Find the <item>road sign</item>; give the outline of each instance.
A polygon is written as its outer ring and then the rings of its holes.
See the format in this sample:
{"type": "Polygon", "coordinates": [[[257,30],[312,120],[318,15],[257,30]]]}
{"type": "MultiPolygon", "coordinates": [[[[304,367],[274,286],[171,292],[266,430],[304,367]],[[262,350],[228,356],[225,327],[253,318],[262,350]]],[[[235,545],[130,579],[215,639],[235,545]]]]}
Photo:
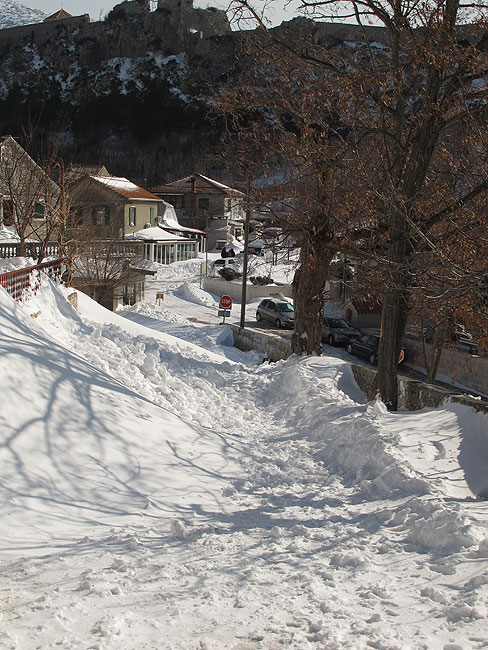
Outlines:
{"type": "Polygon", "coordinates": [[[230,310],[220,309],[218,311],[218,316],[221,317],[229,317],[231,313],[230,310]]]}
{"type": "Polygon", "coordinates": [[[223,295],[220,299],[220,307],[223,309],[227,310],[231,308],[232,304],[232,299],[231,297],[227,295],[223,295]]]}

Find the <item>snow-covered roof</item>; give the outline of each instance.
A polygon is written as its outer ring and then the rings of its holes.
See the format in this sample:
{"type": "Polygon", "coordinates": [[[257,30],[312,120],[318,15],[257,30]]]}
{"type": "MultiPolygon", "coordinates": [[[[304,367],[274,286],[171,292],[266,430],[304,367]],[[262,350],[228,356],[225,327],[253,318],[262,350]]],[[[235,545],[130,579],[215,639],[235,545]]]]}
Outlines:
{"type": "Polygon", "coordinates": [[[169,232],[158,226],[147,228],[145,228],[133,233],[126,235],[126,239],[132,239],[154,241],[162,242],[189,241],[187,238],[179,236],[169,232]]]}
{"type": "Polygon", "coordinates": [[[160,201],[159,197],[145,189],[133,183],[125,177],[99,176],[94,176],[89,177],[97,182],[104,185],[123,197],[131,200],[160,201]]]}
{"type": "Polygon", "coordinates": [[[17,243],[21,240],[18,235],[14,226],[3,226],[0,230],[0,243],[17,243]]]}
{"type": "Polygon", "coordinates": [[[161,227],[169,230],[170,231],[174,231],[192,233],[206,236],[205,231],[199,229],[188,227],[183,226],[179,224],[173,205],[164,202],[166,209],[163,216],[161,218],[161,227]]]}

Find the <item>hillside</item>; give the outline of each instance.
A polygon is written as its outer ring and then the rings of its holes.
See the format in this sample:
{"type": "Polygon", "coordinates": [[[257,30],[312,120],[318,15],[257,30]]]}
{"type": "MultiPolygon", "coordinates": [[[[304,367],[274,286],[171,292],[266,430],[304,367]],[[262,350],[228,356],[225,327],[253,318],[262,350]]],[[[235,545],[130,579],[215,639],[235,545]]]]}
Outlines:
{"type": "Polygon", "coordinates": [[[411,413],[388,413],[381,402],[365,403],[347,363],[334,357],[294,358],[275,364],[261,364],[260,356],[230,348],[227,328],[203,324],[216,310],[216,299],[200,289],[189,263],[180,263],[158,273],[165,287],[164,307],[144,302],[126,314],[109,312],[79,293],[78,314],[68,303],[65,290],[44,282],[38,295],[19,306],[0,288],[0,372],[3,380],[0,419],[0,544],[2,613],[0,646],[13,649],[102,647],[106,650],[265,648],[440,650],[485,647],[488,592],[488,521],[485,502],[473,498],[486,487],[488,472],[488,420],[460,404],[411,413]]]}
{"type": "MultiPolygon", "coordinates": [[[[144,10],[137,1],[123,2],[113,8],[104,21],[90,22],[86,15],[0,32],[0,133],[22,134],[35,115],[36,128],[31,150],[35,155],[47,138],[58,143],[66,162],[104,163],[113,174],[126,176],[138,183],[152,185],[187,175],[197,169],[204,169],[212,176],[215,150],[223,127],[208,116],[209,99],[222,83],[231,82],[234,74],[239,74],[244,40],[251,35],[247,32],[231,31],[226,12],[214,9],[194,9],[191,2],[185,3],[185,12],[180,12],[171,0],[167,0],[165,8],[154,11],[144,10]]],[[[312,40],[320,44],[349,42],[363,37],[354,26],[322,24],[303,18],[295,18],[273,29],[287,42],[312,40]]],[[[368,27],[379,42],[385,33],[379,28],[368,27]]]]}
{"type": "Polygon", "coordinates": [[[0,0],[0,29],[4,29],[22,25],[36,23],[44,20],[47,14],[40,10],[36,9],[32,9],[14,0],[0,0]]]}

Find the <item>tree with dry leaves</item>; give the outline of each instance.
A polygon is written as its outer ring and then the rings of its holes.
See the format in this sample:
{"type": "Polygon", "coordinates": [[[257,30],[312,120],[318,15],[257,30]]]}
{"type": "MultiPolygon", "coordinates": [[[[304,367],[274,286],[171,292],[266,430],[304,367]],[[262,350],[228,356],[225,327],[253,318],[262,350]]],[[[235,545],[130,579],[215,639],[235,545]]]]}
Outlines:
{"type": "Polygon", "coordinates": [[[334,89],[330,87],[327,76],[315,66],[297,66],[295,57],[273,45],[269,46],[258,37],[248,41],[248,57],[241,59],[242,70],[240,78],[221,90],[213,107],[228,120],[224,147],[227,152],[227,161],[234,169],[238,162],[243,173],[253,176],[253,204],[258,210],[264,205],[273,226],[279,229],[288,241],[293,240],[299,249],[299,263],[292,283],[295,315],[292,349],[294,353],[321,354],[323,310],[331,262],[344,245],[347,232],[351,232],[356,222],[355,214],[347,205],[352,166],[347,157],[349,146],[345,143],[340,121],[334,111],[334,89]]]}
{"type": "MultiPolygon", "coordinates": [[[[370,246],[381,282],[382,316],[378,371],[378,390],[383,399],[392,410],[398,407],[397,360],[414,291],[419,285],[419,262],[428,255],[448,263],[444,243],[445,232],[469,211],[475,213],[477,199],[487,190],[486,139],[478,139],[486,119],[488,40],[484,11],[487,3],[464,4],[456,0],[429,0],[420,4],[404,0],[355,0],[344,2],[334,0],[301,1],[300,6],[305,13],[321,21],[353,21],[357,27],[354,43],[300,39],[282,43],[282,48],[295,57],[297,69],[311,66],[327,79],[326,87],[334,99],[348,146],[352,166],[357,172],[354,183],[357,211],[361,216],[363,228],[374,231],[370,246]],[[456,154],[455,138],[464,138],[464,156],[460,161],[456,154]],[[379,32],[369,29],[371,23],[382,26],[381,44],[377,42],[379,32]]],[[[267,30],[262,19],[247,0],[234,0],[234,7],[257,20],[271,43],[280,39],[273,30],[267,30]]],[[[470,274],[465,266],[458,278],[459,287],[470,274]]],[[[461,259],[456,267],[463,267],[461,259]]]]}

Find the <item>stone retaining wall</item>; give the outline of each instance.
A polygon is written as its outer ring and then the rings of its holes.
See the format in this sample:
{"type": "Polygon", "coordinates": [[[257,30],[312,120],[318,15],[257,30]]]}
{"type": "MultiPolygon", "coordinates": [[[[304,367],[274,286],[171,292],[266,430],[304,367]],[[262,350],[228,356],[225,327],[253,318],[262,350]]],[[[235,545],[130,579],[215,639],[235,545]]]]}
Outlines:
{"type": "MultiPolygon", "coordinates": [[[[431,386],[421,381],[399,376],[400,407],[409,410],[417,410],[427,407],[435,408],[440,406],[447,400],[464,404],[484,413],[488,414],[488,404],[477,399],[466,395],[452,393],[439,386],[431,386]]],[[[274,362],[291,356],[291,340],[278,335],[242,327],[230,323],[233,334],[235,347],[243,351],[256,350],[263,352],[267,359],[274,362]]],[[[354,376],[359,387],[369,398],[373,398],[374,382],[376,374],[376,368],[352,363],[351,365],[354,376]]]]}
{"type": "MultiPolygon", "coordinates": [[[[488,358],[481,356],[469,354],[469,352],[454,348],[444,348],[442,352],[441,358],[438,370],[438,376],[453,377],[457,384],[469,387],[478,393],[488,394],[488,358]]],[[[410,339],[405,339],[405,347],[407,351],[407,365],[424,369],[424,360],[421,342],[410,339]]],[[[428,355],[432,346],[427,343],[428,355]]]]}
{"type": "Polygon", "coordinates": [[[291,354],[291,341],[276,334],[267,333],[247,328],[242,328],[234,324],[230,324],[233,333],[234,341],[234,346],[243,351],[258,350],[262,352],[269,360],[274,362],[279,360],[288,358],[291,354]]]}

